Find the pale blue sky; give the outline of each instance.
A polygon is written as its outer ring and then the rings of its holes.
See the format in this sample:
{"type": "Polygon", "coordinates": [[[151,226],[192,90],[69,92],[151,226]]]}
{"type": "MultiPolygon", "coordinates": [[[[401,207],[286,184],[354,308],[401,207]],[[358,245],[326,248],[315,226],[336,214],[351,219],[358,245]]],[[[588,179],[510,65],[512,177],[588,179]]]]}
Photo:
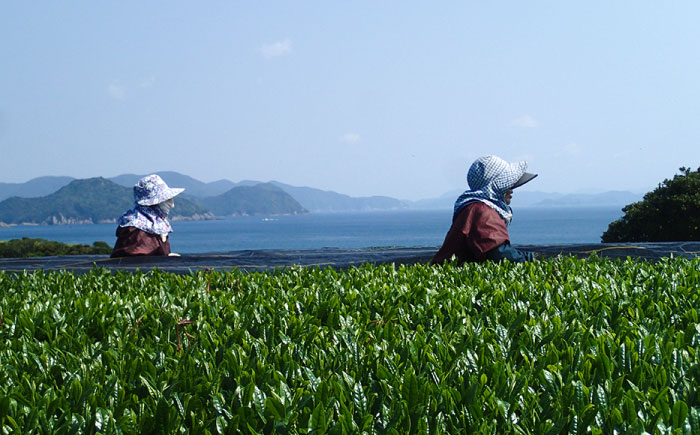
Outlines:
{"type": "Polygon", "coordinates": [[[521,2],[327,1],[138,1],[7,1],[0,2],[0,182],[22,182],[41,175],[100,176],[174,170],[205,181],[255,179],[333,190],[355,196],[379,194],[408,199],[434,197],[465,186],[466,168],[479,155],[496,154],[508,160],[527,160],[540,177],[521,189],[561,192],[612,190],[646,191],[677,173],[678,166],[700,167],[700,3],[636,1],[521,2]]]}

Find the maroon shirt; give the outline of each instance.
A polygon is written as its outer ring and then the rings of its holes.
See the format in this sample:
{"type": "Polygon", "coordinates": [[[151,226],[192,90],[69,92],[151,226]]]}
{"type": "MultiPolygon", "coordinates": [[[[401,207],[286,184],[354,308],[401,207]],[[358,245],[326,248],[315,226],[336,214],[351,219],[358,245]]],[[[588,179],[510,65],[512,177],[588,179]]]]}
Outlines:
{"type": "Polygon", "coordinates": [[[116,231],[117,240],[112,251],[111,258],[144,255],[163,256],[171,254],[169,239],[163,241],[160,234],[152,234],[131,226],[125,227],[118,227],[116,231]]]}
{"type": "Polygon", "coordinates": [[[510,241],[505,221],[494,209],[481,202],[474,202],[463,209],[455,218],[446,236],[442,246],[432,259],[433,264],[443,263],[455,255],[460,263],[467,262],[479,262],[487,260],[486,253],[504,243],[510,241]]]}

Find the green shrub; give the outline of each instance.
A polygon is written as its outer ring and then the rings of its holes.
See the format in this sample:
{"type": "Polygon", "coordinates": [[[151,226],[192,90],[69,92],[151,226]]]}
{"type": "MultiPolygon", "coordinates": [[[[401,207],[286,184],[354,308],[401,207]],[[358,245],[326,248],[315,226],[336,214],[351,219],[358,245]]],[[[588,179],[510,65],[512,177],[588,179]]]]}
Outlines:
{"type": "Polygon", "coordinates": [[[55,241],[48,241],[44,239],[32,238],[23,238],[21,239],[14,239],[7,241],[0,241],[0,258],[7,258],[35,257],[46,256],[81,255],[110,254],[113,249],[106,243],[101,241],[97,241],[91,246],[80,244],[67,244],[55,241]]]}
{"type": "Polygon", "coordinates": [[[680,168],[681,173],[670,180],[666,179],[653,191],[646,194],[642,201],[628,205],[623,208],[624,216],[620,219],[611,223],[602,237],[602,242],[652,242],[700,240],[700,167],[696,172],[686,168],[680,168]]]}

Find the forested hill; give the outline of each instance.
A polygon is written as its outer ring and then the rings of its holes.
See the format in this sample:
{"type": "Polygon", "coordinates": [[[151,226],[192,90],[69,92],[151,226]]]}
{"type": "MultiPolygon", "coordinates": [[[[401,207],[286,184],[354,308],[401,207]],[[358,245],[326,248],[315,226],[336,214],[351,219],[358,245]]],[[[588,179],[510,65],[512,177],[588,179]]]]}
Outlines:
{"type": "MultiPolygon", "coordinates": [[[[28,198],[12,197],[0,202],[0,224],[70,224],[115,222],[118,217],[133,206],[133,189],[119,185],[107,179],[100,177],[73,181],[52,194],[37,198],[28,198]]],[[[238,186],[218,196],[203,198],[193,198],[185,193],[177,197],[170,218],[174,220],[187,220],[212,219],[216,216],[245,215],[266,215],[299,214],[308,212],[288,194],[276,186],[264,183],[252,186],[238,186]]]]}
{"type": "MultiPolygon", "coordinates": [[[[133,206],[133,190],[119,185],[103,178],[99,177],[87,179],[75,180],[50,195],[37,198],[28,198],[12,197],[0,202],[0,222],[7,224],[70,224],[114,222],[120,215],[133,206]]],[[[178,198],[176,206],[171,215],[174,220],[185,218],[202,218],[211,217],[205,208],[185,198],[178,198]]]]}
{"type": "Polygon", "coordinates": [[[283,214],[303,214],[309,212],[290,195],[280,188],[270,183],[262,183],[252,186],[237,186],[220,195],[199,199],[199,202],[218,216],[270,215],[283,214]]]}
{"type": "Polygon", "coordinates": [[[288,193],[304,207],[313,212],[345,212],[350,211],[354,212],[380,210],[396,210],[410,208],[406,202],[394,198],[383,196],[353,197],[335,192],[322,190],[308,187],[301,187],[293,186],[278,182],[272,181],[271,183],[288,193]]]}
{"type": "MultiPolygon", "coordinates": [[[[410,202],[384,196],[355,197],[331,191],[327,191],[309,187],[298,187],[274,181],[269,182],[280,188],[300,204],[302,208],[311,212],[352,212],[382,210],[393,210],[410,208],[410,202]]],[[[171,171],[155,171],[172,187],[186,188],[185,194],[198,200],[221,195],[236,187],[251,187],[267,183],[251,180],[243,180],[236,182],[224,179],[206,183],[186,175],[171,171]]],[[[24,183],[0,183],[0,201],[15,196],[26,198],[46,196],[64,186],[74,179],[70,177],[40,177],[24,183]]],[[[148,174],[123,174],[107,179],[121,186],[130,188],[141,178],[148,174]]],[[[263,188],[259,193],[263,196],[259,199],[263,202],[268,201],[267,195],[272,192],[263,188]]],[[[247,213],[261,214],[256,201],[255,210],[247,210],[247,213]]],[[[275,210],[276,214],[285,213],[280,210],[275,210]]],[[[245,190],[238,192],[244,195],[245,190]]]]}

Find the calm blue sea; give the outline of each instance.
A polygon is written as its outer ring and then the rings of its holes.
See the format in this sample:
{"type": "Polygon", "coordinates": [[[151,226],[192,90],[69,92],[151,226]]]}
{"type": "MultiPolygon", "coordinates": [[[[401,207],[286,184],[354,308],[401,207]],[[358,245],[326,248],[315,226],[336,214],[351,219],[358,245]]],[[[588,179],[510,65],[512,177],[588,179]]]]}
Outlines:
{"type": "MultiPolygon", "coordinates": [[[[440,246],[451,222],[451,211],[418,210],[373,212],[313,214],[298,216],[260,217],[241,217],[207,221],[173,223],[174,232],[171,236],[171,246],[174,252],[186,253],[223,252],[237,250],[260,249],[306,249],[327,247],[354,248],[389,246],[440,246]]],[[[609,223],[621,217],[623,212],[618,208],[562,209],[516,209],[509,233],[513,244],[543,244],[598,243],[609,223]]],[[[116,241],[114,224],[97,224],[91,225],[37,226],[18,226],[0,229],[0,240],[26,237],[60,241],[67,243],[91,244],[95,241],[104,241],[111,245],[116,241]]]]}

